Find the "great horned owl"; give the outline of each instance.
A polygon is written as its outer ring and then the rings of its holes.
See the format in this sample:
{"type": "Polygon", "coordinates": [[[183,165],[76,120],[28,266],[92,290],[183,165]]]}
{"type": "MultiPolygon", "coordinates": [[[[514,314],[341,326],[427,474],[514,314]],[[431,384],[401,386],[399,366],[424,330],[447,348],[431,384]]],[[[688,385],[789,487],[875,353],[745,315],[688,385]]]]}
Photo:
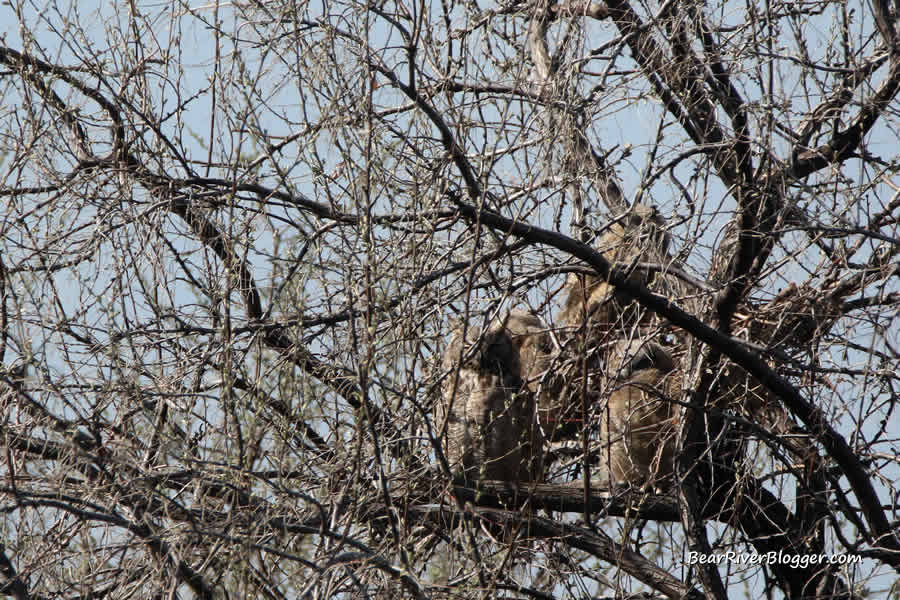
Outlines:
{"type": "Polygon", "coordinates": [[[544,432],[548,433],[552,438],[557,437],[563,424],[580,417],[580,401],[577,407],[570,405],[567,387],[567,372],[571,370],[571,365],[564,364],[552,338],[549,327],[539,318],[523,311],[512,310],[506,320],[506,328],[512,339],[519,349],[522,369],[522,377],[526,386],[536,399],[538,418],[544,432]]]}
{"type": "MultiPolygon", "coordinates": [[[[655,207],[635,204],[622,219],[612,224],[598,241],[597,248],[609,262],[626,267],[641,262],[663,263],[668,258],[669,238],[665,228],[665,220],[655,207]]],[[[592,325],[603,327],[628,326],[640,319],[641,309],[628,298],[620,294],[601,277],[591,275],[569,274],[565,287],[567,294],[560,321],[567,326],[580,326],[587,318],[592,325]]],[[[632,273],[630,280],[647,285],[662,279],[659,275],[636,269],[632,273]]]]}
{"type": "Polygon", "coordinates": [[[525,384],[531,392],[536,392],[540,384],[540,378],[546,370],[553,351],[553,341],[549,332],[549,328],[542,319],[530,313],[520,310],[511,310],[502,323],[513,344],[518,348],[521,368],[521,374],[525,384]]]}
{"type": "Polygon", "coordinates": [[[523,382],[521,352],[527,337],[511,335],[504,320],[492,324],[485,330],[467,326],[464,340],[462,326],[454,331],[443,358],[443,368],[449,372],[444,382],[441,402],[437,405],[435,426],[442,428],[446,420],[446,434],[442,439],[442,448],[453,471],[468,480],[489,479],[515,481],[537,481],[542,477],[543,439],[537,422],[534,396],[523,382]]]}
{"type": "Polygon", "coordinates": [[[708,279],[712,282],[720,284],[728,283],[729,279],[729,272],[730,264],[738,247],[739,241],[737,215],[728,221],[722,229],[719,235],[719,241],[713,254],[711,264],[708,275],[708,279]]]}
{"type": "Polygon", "coordinates": [[[663,487],[674,470],[674,448],[678,410],[670,400],[679,396],[681,389],[681,375],[670,350],[655,342],[636,340],[622,340],[615,345],[607,359],[607,371],[615,376],[613,389],[608,401],[607,410],[601,412],[601,468],[597,478],[602,484],[613,485],[628,483],[635,485],[651,484],[655,487],[663,487]]]}

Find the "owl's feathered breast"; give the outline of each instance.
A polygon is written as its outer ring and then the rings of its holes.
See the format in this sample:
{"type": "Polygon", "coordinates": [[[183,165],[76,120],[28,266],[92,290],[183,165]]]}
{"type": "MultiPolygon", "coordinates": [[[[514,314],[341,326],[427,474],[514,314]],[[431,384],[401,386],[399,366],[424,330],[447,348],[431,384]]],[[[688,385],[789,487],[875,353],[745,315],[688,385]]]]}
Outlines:
{"type": "Polygon", "coordinates": [[[436,412],[438,428],[447,422],[447,433],[443,440],[443,449],[452,468],[470,478],[530,480],[535,477],[533,459],[536,446],[535,442],[533,398],[523,384],[519,351],[506,328],[497,324],[483,333],[480,329],[468,327],[464,338],[461,327],[455,331],[444,355],[443,364],[448,373],[443,385],[442,399],[436,412]]]}

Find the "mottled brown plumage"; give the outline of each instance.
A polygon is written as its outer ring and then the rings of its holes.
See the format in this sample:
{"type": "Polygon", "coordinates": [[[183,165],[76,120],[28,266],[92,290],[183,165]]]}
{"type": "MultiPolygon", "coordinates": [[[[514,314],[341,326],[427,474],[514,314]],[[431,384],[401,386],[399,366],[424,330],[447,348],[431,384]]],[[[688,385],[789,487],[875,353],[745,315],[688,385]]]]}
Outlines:
{"type": "Polygon", "coordinates": [[[513,310],[508,315],[503,323],[512,342],[519,350],[521,374],[525,384],[533,393],[537,393],[541,385],[541,379],[548,367],[554,350],[549,328],[539,317],[520,310],[513,310]]]}
{"type": "Polygon", "coordinates": [[[442,437],[442,448],[452,470],[468,480],[489,479],[515,481],[538,481],[542,477],[543,439],[537,423],[534,396],[522,380],[521,345],[529,340],[526,336],[511,336],[504,323],[493,323],[485,332],[469,325],[464,341],[462,327],[455,330],[444,356],[443,366],[449,373],[444,383],[442,398],[436,409],[436,424],[439,429],[446,423],[446,435],[442,437]]]}
{"type": "Polygon", "coordinates": [[[674,445],[677,432],[677,407],[670,400],[679,397],[681,390],[681,372],[670,350],[655,342],[636,340],[622,340],[614,346],[607,361],[607,373],[616,378],[605,411],[601,411],[601,467],[595,478],[602,484],[611,485],[630,484],[635,485],[651,484],[655,487],[666,487],[674,469],[674,445]]]}
{"type": "MultiPolygon", "coordinates": [[[[668,260],[669,237],[665,230],[665,221],[656,208],[635,204],[624,217],[613,223],[600,238],[596,246],[608,262],[627,268],[641,262],[662,264],[668,260]]],[[[588,318],[592,326],[607,329],[615,326],[626,327],[640,320],[642,311],[638,305],[618,292],[601,277],[591,275],[569,274],[565,288],[567,293],[560,320],[564,325],[578,327],[588,318]]],[[[659,274],[640,269],[634,269],[630,277],[631,281],[648,286],[664,280],[659,274]]]]}
{"type": "MultiPolygon", "coordinates": [[[[573,274],[568,277],[565,288],[565,302],[559,318],[562,353],[554,362],[557,377],[566,382],[556,385],[554,398],[540,397],[542,423],[552,439],[562,439],[577,434],[581,429],[585,402],[589,412],[594,412],[596,405],[602,401],[601,380],[606,369],[608,349],[624,336],[632,334],[635,326],[645,327],[653,325],[652,315],[600,277],[593,275],[573,274]]],[[[610,263],[623,268],[632,268],[629,278],[633,282],[649,286],[654,291],[671,296],[680,296],[680,287],[674,277],[635,267],[639,263],[653,263],[663,266],[671,262],[668,236],[663,218],[655,207],[635,204],[628,212],[612,224],[600,238],[596,247],[610,263]]]]}
{"type": "Polygon", "coordinates": [[[572,424],[581,417],[580,402],[575,406],[571,399],[570,383],[568,376],[573,370],[573,364],[564,362],[547,326],[539,317],[520,311],[512,311],[507,319],[506,326],[510,334],[519,347],[524,383],[536,398],[539,422],[545,434],[552,439],[559,437],[563,424],[572,424]]]}
{"type": "Polygon", "coordinates": [[[712,257],[709,273],[709,280],[714,283],[723,284],[728,283],[730,276],[729,271],[731,263],[739,244],[738,225],[736,220],[739,216],[735,214],[735,217],[729,220],[722,229],[718,237],[718,242],[712,257]]]}

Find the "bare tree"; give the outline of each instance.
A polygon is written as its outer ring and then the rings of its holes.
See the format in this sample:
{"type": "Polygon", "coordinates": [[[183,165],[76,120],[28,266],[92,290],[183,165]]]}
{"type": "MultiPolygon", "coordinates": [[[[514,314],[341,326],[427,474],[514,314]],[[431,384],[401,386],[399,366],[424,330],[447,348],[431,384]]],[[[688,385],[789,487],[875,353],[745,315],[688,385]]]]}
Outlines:
{"type": "Polygon", "coordinates": [[[770,0],[764,3],[636,2],[348,2],[114,3],[94,11],[77,2],[36,6],[16,0],[0,9],[0,197],[0,393],[3,447],[1,593],[20,598],[387,598],[750,597],[827,598],[894,597],[900,565],[897,402],[900,385],[900,160],[900,43],[897,4],[770,0]],[[457,368],[441,361],[457,323],[480,332],[514,309],[548,326],[515,345],[533,352],[520,384],[538,397],[562,384],[580,406],[572,433],[547,447],[544,481],[455,481],[438,404],[457,368]],[[640,388],[670,420],[671,487],[597,485],[605,468],[601,416],[617,381],[595,346],[642,342],[678,349],[670,384],[640,388]],[[600,337],[573,335],[584,323],[561,318],[568,280],[597,282],[633,320],[608,322],[600,337]],[[602,245],[636,206],[652,207],[668,242],[661,252],[611,252],[602,245]]]}

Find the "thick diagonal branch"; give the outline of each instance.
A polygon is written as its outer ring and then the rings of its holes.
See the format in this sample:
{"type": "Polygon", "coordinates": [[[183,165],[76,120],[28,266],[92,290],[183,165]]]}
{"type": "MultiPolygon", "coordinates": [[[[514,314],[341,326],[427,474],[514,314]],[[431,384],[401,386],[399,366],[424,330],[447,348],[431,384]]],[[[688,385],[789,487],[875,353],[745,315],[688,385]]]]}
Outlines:
{"type": "Polygon", "coordinates": [[[491,212],[478,210],[455,195],[452,200],[466,219],[479,221],[483,225],[538,244],[547,245],[567,253],[589,264],[601,276],[622,292],[649,310],[668,319],[671,323],[725,355],[748,372],[779,397],[791,411],[812,431],[817,431],[824,447],[840,467],[855,493],[874,537],[872,543],[896,552],[889,562],[893,567],[900,567],[900,542],[885,515],[878,497],[862,463],[843,437],[831,427],[820,410],[813,406],[786,380],[774,371],[766,362],[739,343],[687,313],[665,297],[655,294],[639,283],[629,280],[627,272],[620,268],[612,268],[609,262],[596,250],[567,236],[518,221],[511,220],[491,212]]]}

